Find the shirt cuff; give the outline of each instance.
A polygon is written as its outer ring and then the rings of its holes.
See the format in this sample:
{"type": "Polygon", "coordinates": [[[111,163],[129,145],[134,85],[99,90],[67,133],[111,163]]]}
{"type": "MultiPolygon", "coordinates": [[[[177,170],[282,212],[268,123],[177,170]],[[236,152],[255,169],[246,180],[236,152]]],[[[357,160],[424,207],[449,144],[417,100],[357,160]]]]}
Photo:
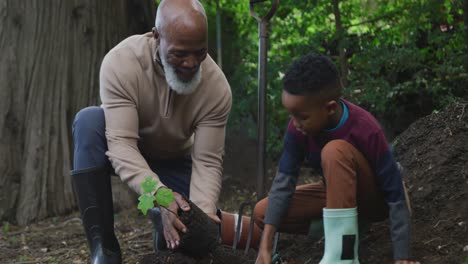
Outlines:
{"type": "Polygon", "coordinates": [[[393,244],[393,252],[394,260],[407,260],[411,258],[411,224],[409,211],[405,200],[404,200],[393,203],[388,203],[389,207],[390,227],[391,236],[393,244]]]}

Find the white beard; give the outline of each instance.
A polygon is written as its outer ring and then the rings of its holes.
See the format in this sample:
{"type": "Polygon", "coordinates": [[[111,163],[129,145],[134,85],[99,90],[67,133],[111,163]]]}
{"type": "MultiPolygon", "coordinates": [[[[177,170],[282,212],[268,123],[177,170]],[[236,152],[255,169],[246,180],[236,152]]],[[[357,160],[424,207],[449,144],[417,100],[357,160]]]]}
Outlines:
{"type": "Polygon", "coordinates": [[[193,93],[199,85],[201,81],[202,77],[202,69],[201,65],[191,80],[186,82],[179,79],[173,66],[169,64],[163,56],[160,56],[161,62],[164,68],[165,76],[167,82],[170,88],[170,89],[174,90],[177,94],[181,94],[185,95],[193,93]]]}

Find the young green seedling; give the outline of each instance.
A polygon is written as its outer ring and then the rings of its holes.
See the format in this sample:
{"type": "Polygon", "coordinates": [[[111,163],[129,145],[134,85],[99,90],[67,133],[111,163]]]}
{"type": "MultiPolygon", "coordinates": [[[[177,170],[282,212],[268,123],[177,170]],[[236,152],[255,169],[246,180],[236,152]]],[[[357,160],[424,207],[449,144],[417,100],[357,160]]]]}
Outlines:
{"type": "Polygon", "coordinates": [[[139,201],[138,207],[145,216],[148,210],[154,207],[154,200],[160,206],[167,208],[174,200],[175,202],[174,196],[172,190],[165,188],[160,188],[156,193],[156,188],[158,181],[152,179],[149,175],[141,185],[140,185],[143,192],[138,199],[139,201]]]}

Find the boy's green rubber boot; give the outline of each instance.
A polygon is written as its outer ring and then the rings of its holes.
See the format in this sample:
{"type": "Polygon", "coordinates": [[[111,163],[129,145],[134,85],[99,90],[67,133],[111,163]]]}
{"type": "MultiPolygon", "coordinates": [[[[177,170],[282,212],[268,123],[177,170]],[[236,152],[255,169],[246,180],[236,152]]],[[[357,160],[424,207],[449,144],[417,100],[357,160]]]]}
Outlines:
{"type": "Polygon", "coordinates": [[[323,219],[319,218],[321,219],[313,219],[310,224],[307,236],[310,240],[315,241],[317,241],[321,239],[324,235],[324,228],[323,219]]]}
{"type": "Polygon", "coordinates": [[[341,209],[329,209],[323,208],[323,216],[325,240],[325,252],[319,264],[359,264],[358,255],[358,225],[357,208],[341,209]]]}

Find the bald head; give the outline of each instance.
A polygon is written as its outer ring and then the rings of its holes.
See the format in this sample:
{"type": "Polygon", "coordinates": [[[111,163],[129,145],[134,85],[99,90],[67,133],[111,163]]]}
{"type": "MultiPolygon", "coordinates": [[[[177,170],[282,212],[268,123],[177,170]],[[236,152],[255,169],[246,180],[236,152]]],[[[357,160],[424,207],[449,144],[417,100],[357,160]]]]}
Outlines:
{"type": "Polygon", "coordinates": [[[156,29],[161,37],[163,38],[165,34],[170,34],[174,32],[193,31],[193,30],[207,34],[207,20],[205,10],[204,8],[198,0],[163,0],[159,5],[157,11],[155,25],[156,29]]]}
{"type": "MultiPolygon", "coordinates": [[[[153,31],[154,37],[159,44],[158,49],[160,58],[165,70],[166,76],[166,80],[173,71],[174,78],[168,79],[176,79],[184,83],[181,87],[192,82],[197,82],[201,73],[201,64],[207,56],[208,32],[207,20],[204,8],[198,0],[163,0],[158,7],[156,21],[156,27],[153,31]]],[[[177,85],[173,82],[172,87],[177,85]]]]}

